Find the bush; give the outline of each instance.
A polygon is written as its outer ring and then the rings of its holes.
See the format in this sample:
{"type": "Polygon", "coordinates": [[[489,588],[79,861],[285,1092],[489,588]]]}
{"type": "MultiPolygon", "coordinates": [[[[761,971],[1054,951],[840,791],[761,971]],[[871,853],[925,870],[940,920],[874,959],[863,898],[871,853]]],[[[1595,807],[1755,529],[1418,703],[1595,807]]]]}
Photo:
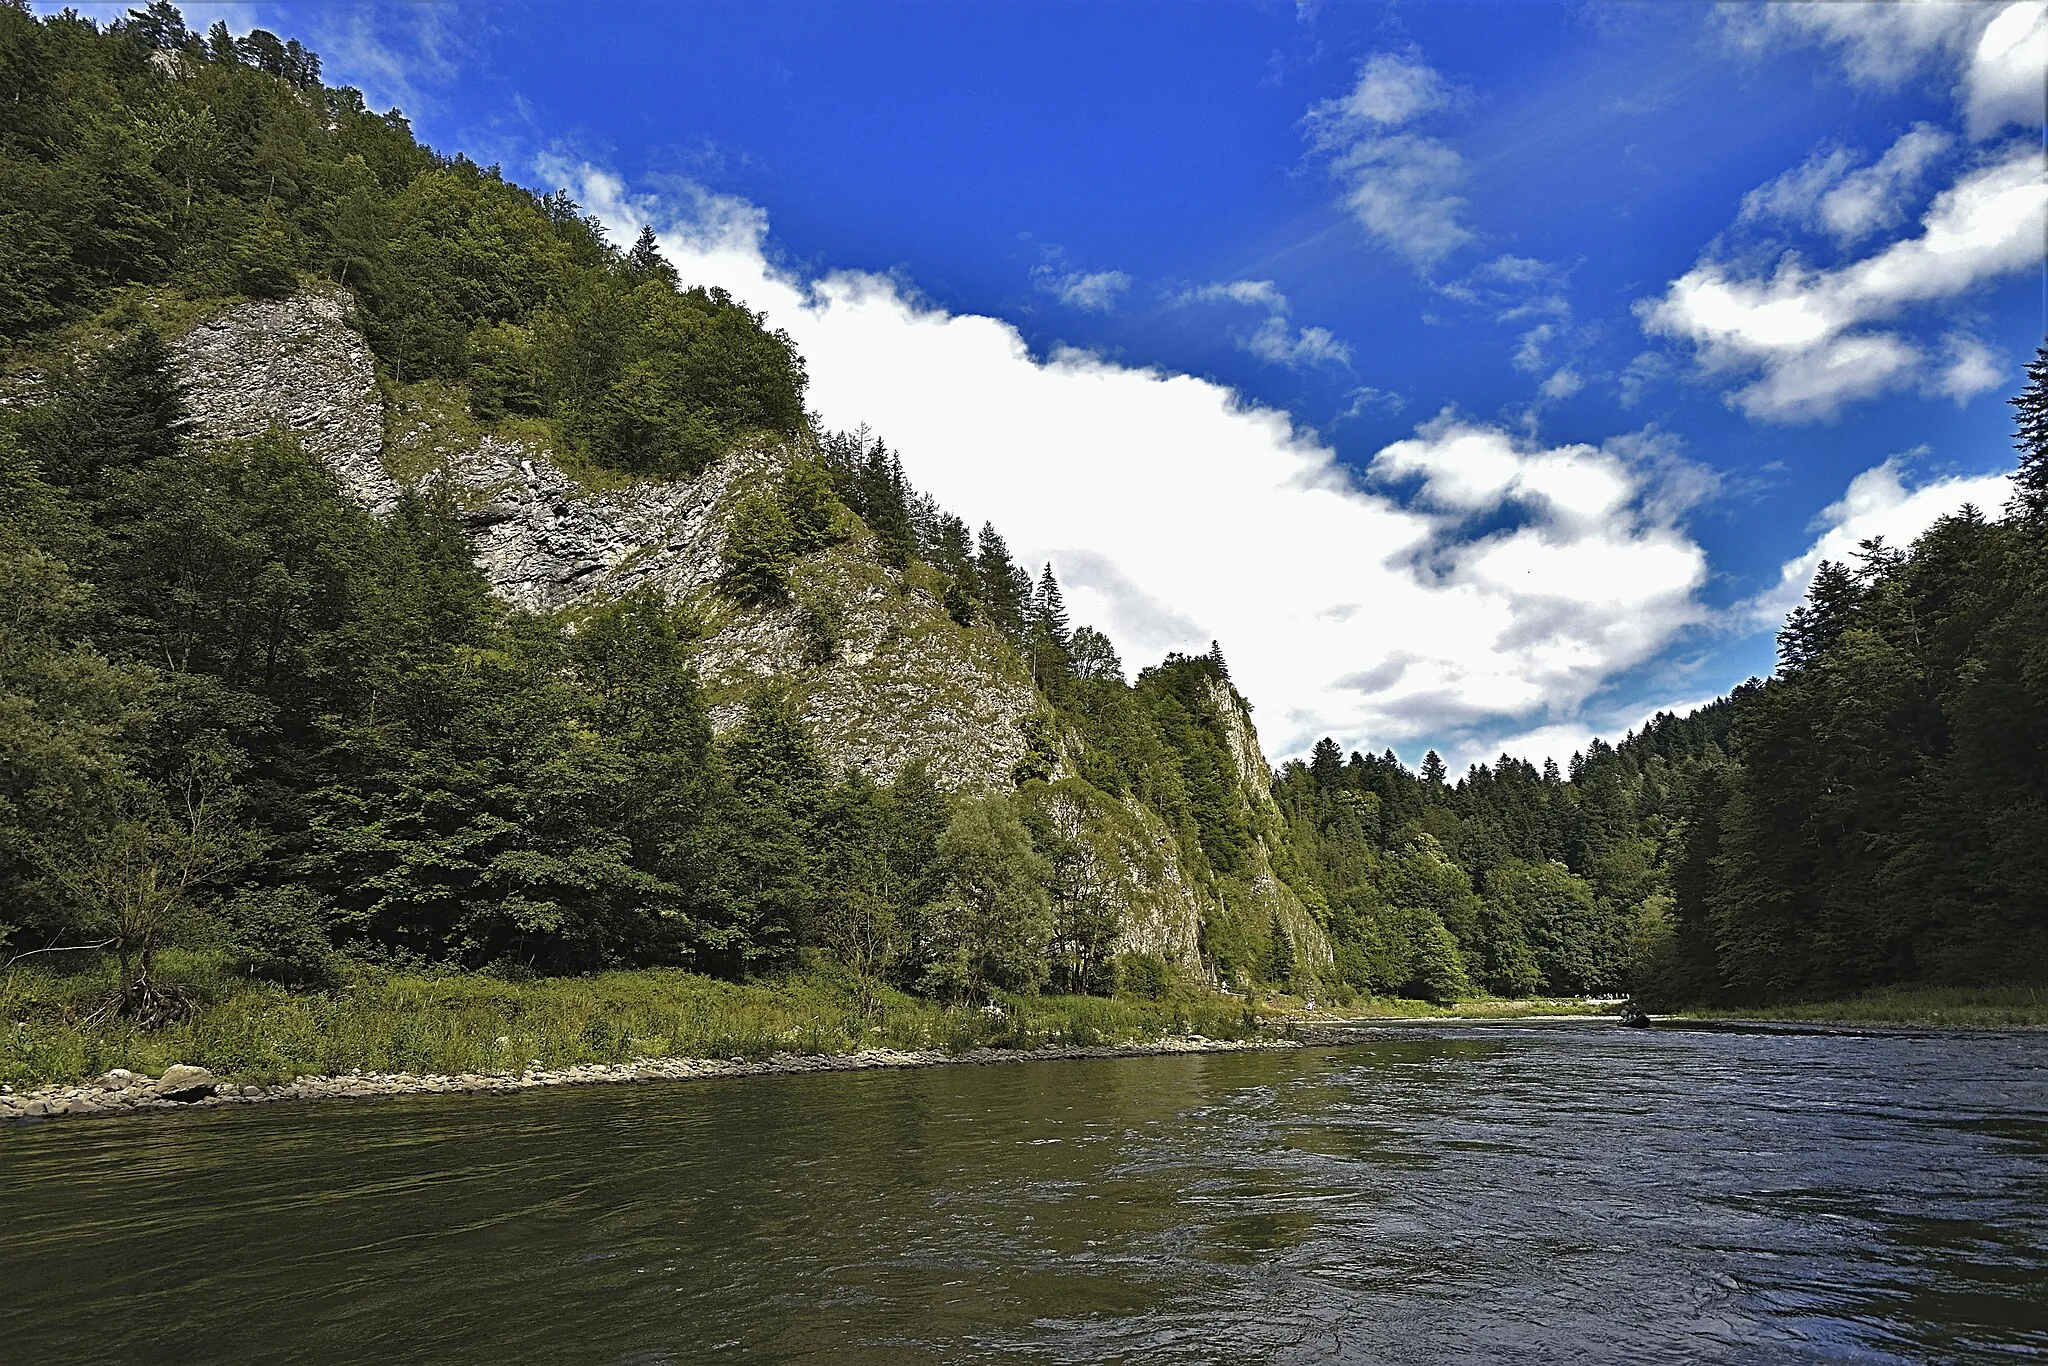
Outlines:
{"type": "Polygon", "coordinates": [[[289,886],[246,889],[223,905],[230,963],[238,973],[295,988],[329,986],[335,981],[334,952],[328,931],[330,919],[327,903],[307,887],[289,886]]]}
{"type": "Polygon", "coordinates": [[[1166,994],[1171,984],[1171,970],[1164,958],[1156,954],[1140,952],[1129,952],[1120,956],[1117,962],[1119,990],[1125,994],[1151,1000],[1158,1000],[1166,994]]]}

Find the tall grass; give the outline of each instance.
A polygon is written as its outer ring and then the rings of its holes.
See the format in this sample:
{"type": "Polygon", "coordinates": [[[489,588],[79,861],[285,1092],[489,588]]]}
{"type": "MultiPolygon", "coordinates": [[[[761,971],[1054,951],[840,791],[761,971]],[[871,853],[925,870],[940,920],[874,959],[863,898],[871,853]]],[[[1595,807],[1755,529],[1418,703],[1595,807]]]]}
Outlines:
{"type": "Polygon", "coordinates": [[[330,992],[297,992],[232,976],[215,957],[167,954],[163,972],[197,1002],[189,1020],[148,1034],[122,1021],[91,1018],[116,987],[111,964],[70,973],[19,969],[0,975],[0,1082],[18,1087],[86,1079],[118,1066],[155,1073],[175,1062],[193,1063],[244,1082],[262,1082],[351,1071],[457,1073],[520,1070],[537,1059],[548,1068],[649,1057],[764,1058],[777,1053],[836,1054],[872,1047],[947,1050],[1132,1042],[1193,1033],[1215,1038],[1244,1037],[1257,1027],[1241,1001],[1189,990],[1163,1000],[1047,996],[1004,999],[1000,1011],[935,1003],[889,991],[865,1019],[846,983],[823,973],[736,984],[669,969],[522,981],[477,974],[390,973],[361,969],[330,992]]]}
{"type": "Polygon", "coordinates": [[[1745,1009],[1717,1009],[1686,1012],[1708,1018],[1764,1018],[1799,1021],[1912,1025],[1957,1028],[2048,1028],[2048,986],[2013,985],[1973,987],[1908,986],[1878,989],[1852,998],[1819,1002],[1791,1003],[1745,1009]]]}

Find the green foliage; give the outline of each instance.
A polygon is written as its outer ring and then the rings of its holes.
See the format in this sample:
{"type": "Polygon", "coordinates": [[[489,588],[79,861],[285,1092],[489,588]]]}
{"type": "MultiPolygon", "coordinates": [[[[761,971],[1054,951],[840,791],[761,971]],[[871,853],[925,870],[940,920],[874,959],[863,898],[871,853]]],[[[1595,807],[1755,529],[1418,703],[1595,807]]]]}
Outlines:
{"type": "Polygon", "coordinates": [[[235,40],[221,27],[205,42],[187,33],[175,11],[161,5],[102,28],[63,14],[40,20],[15,5],[0,6],[0,61],[9,94],[0,136],[0,335],[13,343],[92,313],[131,285],[169,286],[196,300],[236,294],[279,298],[320,277],[355,290],[370,343],[395,380],[471,380],[478,417],[546,416],[564,453],[582,464],[646,475],[691,475],[757,432],[788,440],[803,431],[804,369],[785,337],[718,290],[684,288],[648,234],[623,254],[565,197],[539,197],[460,157],[442,158],[417,143],[400,115],[369,113],[358,91],[322,87],[318,56],[260,30],[235,40]]]}
{"type": "Polygon", "coordinates": [[[331,986],[336,980],[336,960],[330,936],[331,917],[320,897],[304,886],[290,885],[279,887],[249,887],[224,902],[220,911],[226,932],[222,942],[232,966],[250,977],[298,988],[331,986]]]}
{"type": "Polygon", "coordinates": [[[997,992],[1034,992],[1048,979],[1047,949],[1051,936],[1050,909],[1045,886],[1051,868],[1036,849],[1011,797],[993,794],[961,799],[938,845],[938,856],[946,874],[946,893],[932,912],[932,956],[925,978],[938,991],[957,999],[987,999],[997,992]]]}
{"type": "Polygon", "coordinates": [[[779,604],[789,596],[788,570],[794,556],[792,527],[779,499],[756,494],[741,502],[734,512],[722,554],[721,586],[740,603],[755,606],[779,604]]]}

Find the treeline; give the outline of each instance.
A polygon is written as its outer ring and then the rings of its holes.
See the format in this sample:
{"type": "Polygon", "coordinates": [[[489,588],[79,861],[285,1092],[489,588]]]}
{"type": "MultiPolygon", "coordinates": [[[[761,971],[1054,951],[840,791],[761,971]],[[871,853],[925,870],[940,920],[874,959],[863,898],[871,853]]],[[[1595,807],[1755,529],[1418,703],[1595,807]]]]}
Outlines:
{"type": "Polygon", "coordinates": [[[787,339],[718,289],[682,288],[648,232],[623,252],[566,195],[538,196],[461,157],[443,157],[420,145],[399,113],[373,114],[355,90],[321,85],[318,57],[259,29],[237,40],[222,23],[200,36],[163,0],[104,29],[69,11],[38,21],[23,0],[0,2],[0,336],[16,341],[129,300],[137,285],[176,291],[193,300],[285,295],[321,279],[352,290],[365,329],[388,380],[460,383],[479,418],[544,420],[564,455],[630,473],[691,476],[751,431],[793,438],[804,428],[804,368],[787,339]]]}
{"type": "Polygon", "coordinates": [[[2042,349],[2018,398],[2015,498],[1998,521],[1969,506],[1939,521],[1906,550],[1866,540],[1853,564],[1824,563],[1781,634],[1778,671],[1685,718],[1663,715],[1615,747],[1596,740],[1562,773],[1504,756],[1451,784],[1434,751],[1414,775],[1393,756],[1349,755],[1327,740],[1282,771],[1276,789],[1296,850],[1326,899],[1339,976],[1357,988],[1446,999],[1476,988],[1503,995],[1628,990],[1655,1004],[1752,1003],[1840,996],[1886,985],[2020,983],[2048,981],[2048,348],[2042,349]]]}
{"type": "Polygon", "coordinates": [[[1434,750],[1414,774],[1392,754],[1346,756],[1330,739],[1318,743],[1308,761],[1285,765],[1274,788],[1295,847],[1327,903],[1338,975],[1357,989],[1446,1001],[1478,990],[1504,996],[1600,994],[1628,990],[1637,938],[1669,910],[1668,848],[1680,827],[1690,771],[1727,741],[1731,703],[1725,701],[1687,718],[1662,715],[1617,746],[1596,740],[1561,773],[1553,760],[1539,768],[1503,754],[1493,765],[1475,765],[1453,786],[1434,750]]]}

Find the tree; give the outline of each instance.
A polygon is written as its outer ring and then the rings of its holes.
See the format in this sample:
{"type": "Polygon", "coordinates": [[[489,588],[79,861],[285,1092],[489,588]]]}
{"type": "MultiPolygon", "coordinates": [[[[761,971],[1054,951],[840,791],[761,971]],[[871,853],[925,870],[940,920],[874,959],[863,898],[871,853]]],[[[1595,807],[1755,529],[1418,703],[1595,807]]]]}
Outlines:
{"type": "Polygon", "coordinates": [[[2014,444],[2021,457],[2014,478],[2013,506],[2021,515],[2036,526],[2048,521],[2048,343],[2044,343],[2026,369],[2027,382],[2020,393],[2010,400],[2016,411],[2014,444]]]}
{"type": "Polygon", "coordinates": [[[721,586],[739,602],[756,606],[778,604],[788,597],[787,571],[793,555],[793,532],[780,500],[756,495],[741,502],[734,512],[722,554],[721,586]]]}
{"type": "Polygon", "coordinates": [[[991,524],[985,523],[979,534],[975,563],[977,584],[982,605],[992,621],[1014,639],[1022,641],[1026,628],[1025,618],[1031,598],[1031,585],[1028,575],[1011,560],[1005,541],[991,524]]]}
{"type": "Polygon", "coordinates": [[[626,269],[636,283],[655,282],[674,290],[680,286],[680,278],[675,268],[662,254],[651,226],[643,226],[642,230],[626,257],[626,269]]]}
{"type": "Polygon", "coordinates": [[[1010,796],[992,794],[961,799],[937,848],[947,875],[946,891],[933,913],[933,960],[926,974],[927,985],[956,998],[987,999],[994,991],[1035,992],[1048,977],[1049,907],[1045,884],[1051,870],[1035,848],[1010,796]]]}
{"type": "Polygon", "coordinates": [[[84,933],[102,935],[119,959],[120,981],[113,1005],[119,1014],[152,1029],[176,1020],[187,1007],[181,994],[157,980],[157,952],[195,908],[196,898],[255,857],[254,835],[233,819],[240,797],[229,778],[229,758],[218,752],[195,755],[169,795],[161,795],[140,785],[131,787],[108,826],[41,849],[43,864],[71,902],[84,933]]]}
{"type": "Polygon", "coordinates": [[[1445,763],[1435,750],[1431,749],[1426,753],[1420,771],[1420,778],[1429,788],[1438,788],[1445,784],[1447,776],[1447,769],[1445,763]]]}

